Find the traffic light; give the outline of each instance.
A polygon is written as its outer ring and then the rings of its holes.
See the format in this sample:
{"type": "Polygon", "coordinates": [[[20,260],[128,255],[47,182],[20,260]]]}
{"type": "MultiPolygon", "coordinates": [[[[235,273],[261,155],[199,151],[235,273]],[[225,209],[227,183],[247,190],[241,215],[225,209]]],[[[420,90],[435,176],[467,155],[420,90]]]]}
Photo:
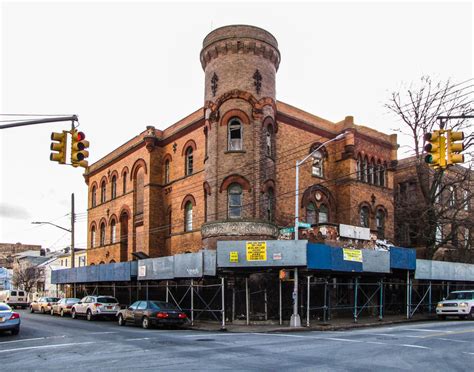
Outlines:
{"type": "Polygon", "coordinates": [[[460,153],[464,150],[464,146],[462,142],[464,138],[464,132],[454,132],[451,130],[447,130],[447,165],[451,165],[457,163],[464,163],[464,155],[460,153]],[[455,142],[457,141],[462,141],[459,143],[455,142]]]}
{"type": "Polygon", "coordinates": [[[55,132],[51,133],[51,140],[53,141],[50,146],[50,149],[55,152],[50,153],[50,160],[58,162],[60,164],[66,164],[66,158],[67,136],[67,131],[63,131],[62,133],[55,132]]]}
{"type": "Polygon", "coordinates": [[[71,129],[71,136],[72,137],[71,144],[71,162],[74,167],[80,166],[87,169],[88,163],[85,159],[89,156],[89,152],[87,150],[89,146],[89,142],[85,138],[85,133],[77,131],[77,129],[71,129]]]}
{"type": "Polygon", "coordinates": [[[446,139],[444,136],[444,131],[435,130],[431,133],[425,133],[424,139],[427,143],[423,149],[428,153],[425,157],[425,162],[435,169],[440,168],[446,168],[446,139]]]}

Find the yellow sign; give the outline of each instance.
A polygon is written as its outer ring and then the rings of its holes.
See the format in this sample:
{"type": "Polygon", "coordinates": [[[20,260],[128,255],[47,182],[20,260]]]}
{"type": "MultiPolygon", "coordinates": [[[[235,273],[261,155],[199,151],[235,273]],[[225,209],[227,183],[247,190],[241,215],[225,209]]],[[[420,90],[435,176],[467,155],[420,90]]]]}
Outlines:
{"type": "Polygon", "coordinates": [[[348,249],[344,248],[343,251],[343,259],[348,261],[359,262],[363,263],[362,256],[362,251],[358,249],[348,249]]]}
{"type": "Polygon", "coordinates": [[[267,259],[267,251],[266,242],[264,241],[248,241],[250,242],[246,242],[246,255],[247,261],[266,261],[267,259]]]}
{"type": "Polygon", "coordinates": [[[231,251],[229,254],[229,262],[237,263],[239,262],[239,258],[238,253],[237,251],[231,251]]]}

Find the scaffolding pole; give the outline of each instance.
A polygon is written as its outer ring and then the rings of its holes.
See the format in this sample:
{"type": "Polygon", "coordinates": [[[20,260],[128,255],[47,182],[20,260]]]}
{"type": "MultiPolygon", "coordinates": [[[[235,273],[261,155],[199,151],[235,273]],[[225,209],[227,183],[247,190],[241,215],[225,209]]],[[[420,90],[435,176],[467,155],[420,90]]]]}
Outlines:
{"type": "Polygon", "coordinates": [[[191,325],[194,325],[194,281],[195,280],[191,279],[191,284],[190,282],[191,290],[191,325]]]}
{"type": "Polygon", "coordinates": [[[265,287],[264,292],[264,301],[265,317],[265,321],[269,320],[268,319],[268,306],[267,295],[267,291],[265,287]]]}
{"type": "Polygon", "coordinates": [[[282,282],[280,278],[279,281],[279,325],[282,325],[282,282]]]}
{"type": "Polygon", "coordinates": [[[379,320],[382,320],[383,318],[383,285],[383,280],[382,278],[379,282],[380,299],[379,302],[379,320]]]}
{"type": "Polygon", "coordinates": [[[354,280],[354,316],[353,314],[354,319],[354,323],[357,323],[357,319],[358,315],[357,316],[358,298],[358,280],[357,276],[354,280]]]}
{"type": "Polygon", "coordinates": [[[236,293],[235,288],[235,283],[234,281],[234,285],[232,289],[232,322],[236,321],[235,320],[235,297],[236,293]]]}
{"type": "Polygon", "coordinates": [[[249,325],[250,323],[250,303],[249,292],[248,283],[248,279],[246,276],[245,280],[245,284],[246,300],[246,324],[249,325]]]}
{"type": "Polygon", "coordinates": [[[306,326],[309,327],[310,327],[310,281],[311,277],[309,275],[307,278],[307,297],[306,301],[307,305],[306,312],[306,326]]]}
{"type": "Polygon", "coordinates": [[[221,277],[221,293],[222,317],[221,329],[223,330],[226,328],[225,321],[225,292],[224,290],[225,286],[224,277],[221,277]]]}
{"type": "Polygon", "coordinates": [[[328,282],[327,277],[324,284],[324,300],[323,317],[323,322],[325,323],[327,320],[327,313],[328,309],[327,302],[328,282]]]}
{"type": "Polygon", "coordinates": [[[169,292],[168,283],[168,279],[166,282],[166,292],[165,296],[166,302],[169,302],[169,292]]]}
{"type": "Polygon", "coordinates": [[[429,295],[428,300],[429,302],[428,307],[429,305],[428,310],[431,315],[432,311],[432,283],[430,280],[429,285],[429,295]]]}
{"type": "Polygon", "coordinates": [[[407,278],[406,297],[407,306],[406,311],[406,318],[409,319],[411,318],[411,295],[410,278],[410,274],[408,270],[407,272],[407,278]]]}

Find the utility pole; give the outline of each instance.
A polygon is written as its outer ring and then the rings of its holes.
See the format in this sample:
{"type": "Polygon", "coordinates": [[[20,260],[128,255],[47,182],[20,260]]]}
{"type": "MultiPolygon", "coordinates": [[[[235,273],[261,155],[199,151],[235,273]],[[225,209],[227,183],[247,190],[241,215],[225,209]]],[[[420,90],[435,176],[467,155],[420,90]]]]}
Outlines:
{"type": "Polygon", "coordinates": [[[75,223],[74,198],[74,193],[72,193],[71,196],[71,268],[75,268],[75,253],[74,230],[75,223]]]}

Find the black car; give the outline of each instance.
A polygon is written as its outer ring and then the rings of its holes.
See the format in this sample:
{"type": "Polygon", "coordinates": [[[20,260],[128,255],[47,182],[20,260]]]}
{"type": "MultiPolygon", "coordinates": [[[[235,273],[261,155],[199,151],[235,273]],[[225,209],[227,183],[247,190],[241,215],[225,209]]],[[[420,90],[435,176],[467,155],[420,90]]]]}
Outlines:
{"type": "Polygon", "coordinates": [[[139,325],[146,329],[158,324],[165,325],[183,325],[187,320],[187,315],[181,311],[173,304],[162,301],[136,301],[126,309],[120,310],[117,314],[118,324],[122,326],[126,325],[127,322],[139,325]]]}

